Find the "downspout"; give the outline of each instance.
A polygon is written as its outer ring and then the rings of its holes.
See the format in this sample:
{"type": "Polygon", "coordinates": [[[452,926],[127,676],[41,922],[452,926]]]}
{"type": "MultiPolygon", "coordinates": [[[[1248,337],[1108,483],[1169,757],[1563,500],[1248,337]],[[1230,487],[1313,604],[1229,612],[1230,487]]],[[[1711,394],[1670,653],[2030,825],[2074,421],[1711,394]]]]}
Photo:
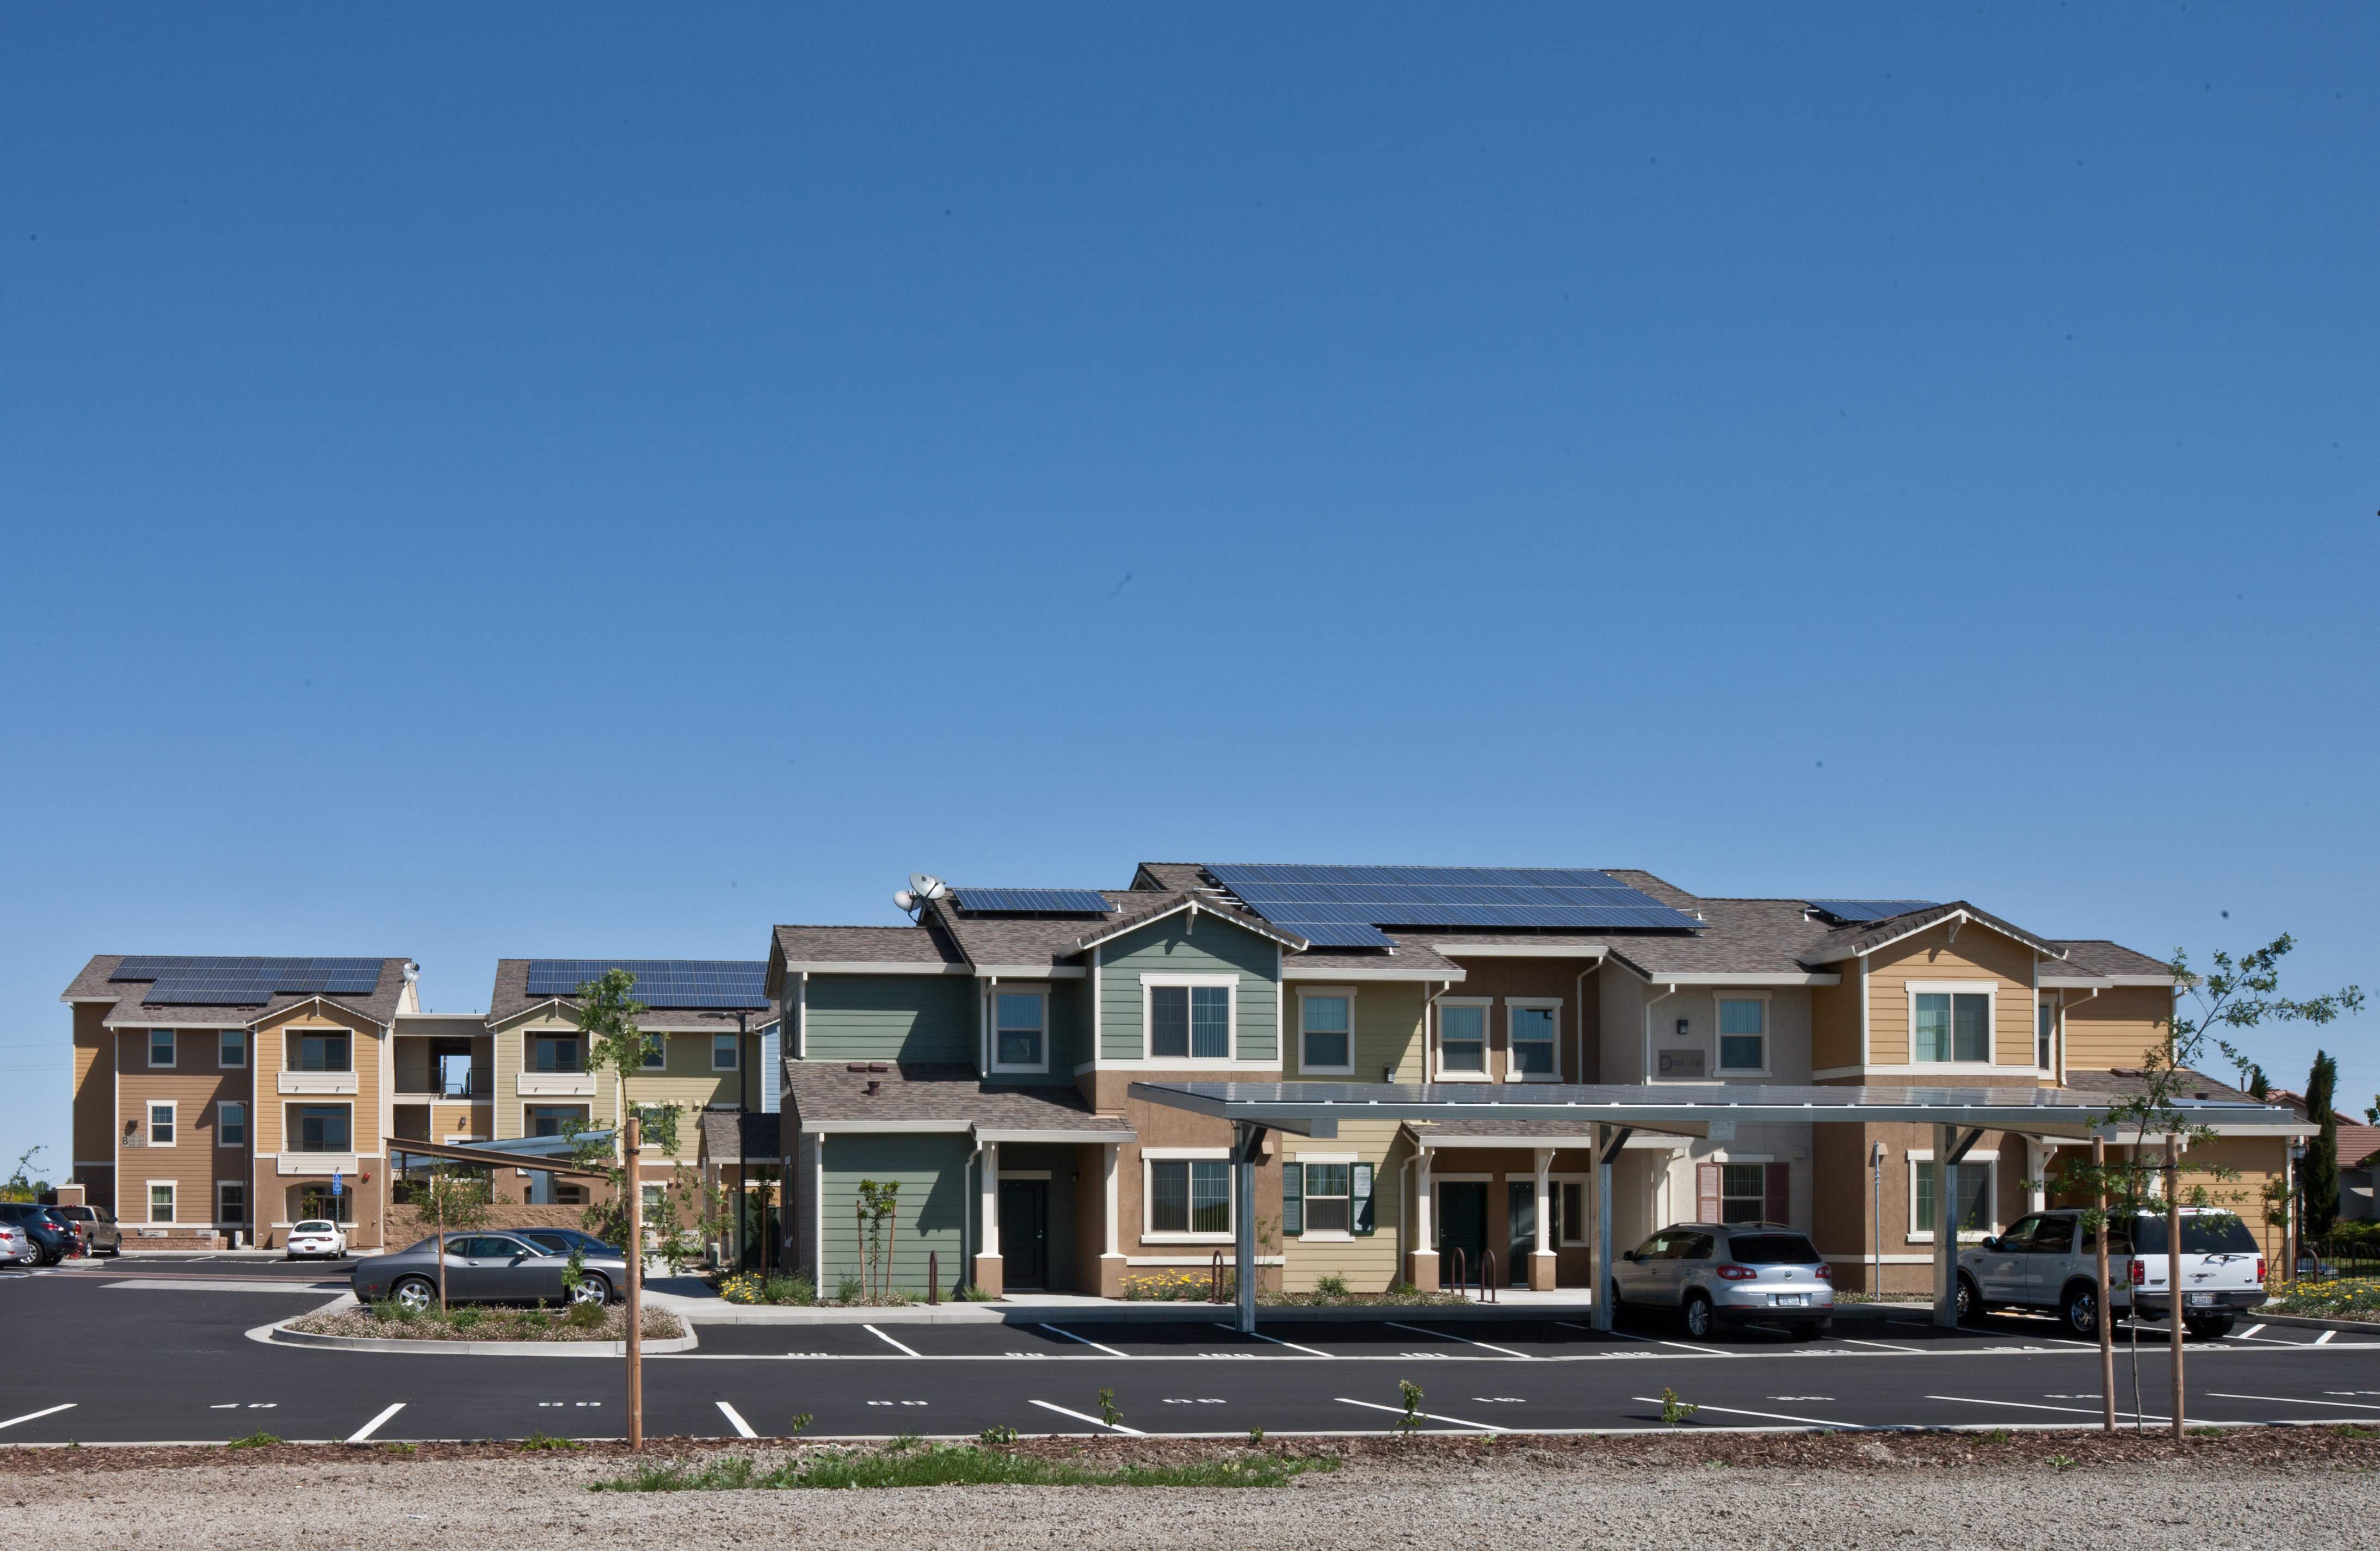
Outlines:
{"type": "Polygon", "coordinates": [[[1647,1083],[1652,1082],[1655,1067],[1652,1008],[1659,1003],[1677,994],[1681,983],[1671,982],[1661,995],[1647,1000],[1643,1006],[1644,1026],[1644,1048],[1640,1081],[1647,1083]]]}
{"type": "Polygon", "coordinates": [[[1873,1063],[1869,988],[1870,959],[1868,955],[1858,955],[1860,1036],[1860,1063],[1863,1077],[1873,1063]]]}
{"type": "Polygon", "coordinates": [[[963,1171],[963,1185],[967,1186],[970,1209],[962,1214],[961,1273],[964,1285],[974,1286],[975,1240],[978,1231],[976,1219],[980,1208],[980,1190],[975,1177],[979,1170],[984,1145],[978,1134],[974,1148],[963,1171]]]}
{"type": "Polygon", "coordinates": [[[1573,999],[1577,1008],[1575,1033],[1577,1081],[1581,1084],[1592,1083],[1596,1079],[1588,1074],[1585,1062],[1585,1024],[1584,979],[1600,970],[1604,960],[1598,958],[1587,970],[1581,971],[1576,978],[1573,999]]]}
{"type": "MultiPolygon", "coordinates": [[[[2061,989],[2058,1007],[2058,1023],[2056,1033],[2058,1084],[2062,1087],[2067,1083],[2068,1055],[2067,993],[2061,989]]],[[[2074,1005],[2081,1005],[2097,997],[2102,988],[2094,987],[2074,1005]]]]}

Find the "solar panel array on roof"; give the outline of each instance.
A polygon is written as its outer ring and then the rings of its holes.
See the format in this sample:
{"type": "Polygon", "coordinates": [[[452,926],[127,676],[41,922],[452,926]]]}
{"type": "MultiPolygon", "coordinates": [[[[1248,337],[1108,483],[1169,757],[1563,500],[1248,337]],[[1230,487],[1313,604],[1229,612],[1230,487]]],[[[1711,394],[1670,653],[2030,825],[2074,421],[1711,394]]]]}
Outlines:
{"type": "Polygon", "coordinates": [[[277,995],[362,995],[370,994],[378,984],[383,961],[369,958],[212,957],[196,956],[131,956],[122,960],[109,978],[115,982],[149,980],[154,983],[143,998],[143,1005],[178,1005],[262,1006],[277,995]]]}
{"type": "Polygon", "coordinates": [[[764,992],[767,969],[766,961],[623,960],[595,959],[533,959],[528,962],[527,994],[532,996],[573,996],[581,985],[599,979],[611,968],[625,969],[636,978],[630,996],[646,1007],[707,1009],[767,1008],[770,1005],[764,992]]]}
{"type": "Polygon", "coordinates": [[[1885,919],[1933,908],[1937,902],[1928,900],[1869,900],[1827,899],[1805,901],[1810,908],[1843,923],[1855,923],[1885,919]]]}
{"type": "Polygon", "coordinates": [[[959,908],[976,913],[1103,914],[1117,909],[1097,892],[1080,889],[991,888],[962,887],[953,892],[959,908]]]}
{"type": "Polygon", "coordinates": [[[1698,929],[1702,922],[1596,869],[1558,869],[1212,864],[1207,871],[1257,913],[1320,946],[1392,946],[1378,926],[1531,930],[1698,929]]]}

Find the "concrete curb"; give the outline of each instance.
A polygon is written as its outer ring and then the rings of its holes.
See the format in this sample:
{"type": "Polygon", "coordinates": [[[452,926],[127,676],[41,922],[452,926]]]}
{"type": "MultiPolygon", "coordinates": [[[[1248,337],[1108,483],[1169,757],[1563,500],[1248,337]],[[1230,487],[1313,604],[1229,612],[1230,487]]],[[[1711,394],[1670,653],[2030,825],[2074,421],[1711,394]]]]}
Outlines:
{"type": "Polygon", "coordinates": [[[2327,1330],[2380,1336],[2380,1322],[2326,1318],[2317,1316],[2269,1313],[2257,1310],[2240,1311],[2240,1318],[2243,1324],[2278,1325],[2291,1327],[2327,1330]]]}
{"type": "MultiPolygon", "coordinates": [[[[457,1341],[345,1337],[302,1332],[288,1327],[298,1319],[358,1306],[352,1294],[346,1294],[306,1314],[251,1329],[245,1334],[266,1344],[369,1352],[423,1353],[476,1356],[515,1356],[625,1358],[625,1341],[535,1342],[529,1341],[457,1341]]],[[[688,1321],[688,1334],[682,1337],[646,1340],[642,1345],[647,1355],[662,1355],[694,1350],[699,1344],[698,1333],[688,1321]]]]}

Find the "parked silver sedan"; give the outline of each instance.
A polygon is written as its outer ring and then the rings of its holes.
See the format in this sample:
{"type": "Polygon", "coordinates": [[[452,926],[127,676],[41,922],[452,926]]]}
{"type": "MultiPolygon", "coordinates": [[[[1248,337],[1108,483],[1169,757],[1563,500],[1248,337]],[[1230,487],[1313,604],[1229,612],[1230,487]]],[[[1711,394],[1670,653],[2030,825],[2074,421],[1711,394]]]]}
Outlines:
{"type": "MultiPolygon", "coordinates": [[[[484,1231],[446,1234],[443,1248],[448,1302],[560,1303],[565,1301],[601,1304],[612,1301],[626,1282],[625,1260],[615,1251],[587,1256],[582,1263],[583,1280],[566,1293],[563,1278],[569,1258],[508,1232],[484,1231]]],[[[357,1299],[367,1303],[388,1299],[413,1312],[435,1306],[439,1293],[439,1240],[434,1236],[400,1252],[360,1260],[350,1281],[357,1299]]]]}

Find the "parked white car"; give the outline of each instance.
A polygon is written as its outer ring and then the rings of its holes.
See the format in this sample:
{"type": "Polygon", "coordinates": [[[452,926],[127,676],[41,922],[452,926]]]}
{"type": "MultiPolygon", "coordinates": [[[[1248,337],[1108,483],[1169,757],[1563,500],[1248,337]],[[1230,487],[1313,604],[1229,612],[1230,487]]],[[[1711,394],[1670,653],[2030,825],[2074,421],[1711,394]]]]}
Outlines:
{"type": "Polygon", "coordinates": [[[40,1250],[21,1227],[12,1223],[0,1222],[0,1264],[37,1264],[40,1258],[40,1250]]]}
{"type": "Polygon", "coordinates": [[[286,1245],[286,1258],[293,1260],[303,1258],[342,1259],[346,1255],[347,1245],[344,1232],[333,1221],[317,1219],[298,1222],[292,1227],[286,1245]]]}
{"type": "MultiPolygon", "coordinates": [[[[1996,1306],[2056,1310],[2072,1333],[2084,1339],[2096,1337],[2095,1237],[2082,1223],[2080,1210],[2065,1209],[2028,1215],[2010,1228],[1961,1252],[1958,1278],[1959,1317],[1965,1322],[1996,1306]]],[[[2252,1231],[2236,1215],[2213,1209],[2184,1208],[2180,1273],[2183,1325],[2192,1335],[2216,1338],[2229,1333],[2240,1313],[2265,1303],[2265,1262],[2252,1231]]],[[[2173,1274],[2164,1214],[2143,1214],[2109,1223],[2110,1301],[2119,1315],[2136,1308],[2143,1319],[2165,1319],[2172,1309],[2173,1274]]]]}

